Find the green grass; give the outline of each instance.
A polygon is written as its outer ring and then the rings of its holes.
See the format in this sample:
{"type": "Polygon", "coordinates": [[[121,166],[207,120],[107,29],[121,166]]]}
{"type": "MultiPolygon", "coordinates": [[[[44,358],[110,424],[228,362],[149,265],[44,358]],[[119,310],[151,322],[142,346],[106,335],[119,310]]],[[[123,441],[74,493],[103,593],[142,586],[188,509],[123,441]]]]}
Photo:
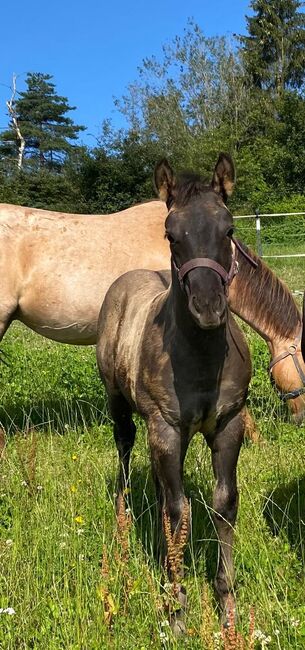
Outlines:
{"type": "MultiPolygon", "coordinates": [[[[117,458],[102,388],[96,374],[94,349],[69,347],[52,343],[15,324],[8,332],[2,347],[10,355],[11,367],[1,366],[1,419],[7,432],[4,454],[0,467],[0,608],[13,608],[16,614],[0,613],[0,648],[4,650],[98,650],[106,648],[142,649],[155,648],[217,648],[219,627],[212,587],[217,558],[217,544],[211,516],[213,482],[209,452],[198,435],[191,444],[185,465],[185,488],[192,507],[192,533],[186,557],[186,583],[189,599],[187,622],[188,636],[177,644],[171,637],[163,608],[162,573],[158,559],[158,521],[144,426],[137,418],[138,434],[132,461],[130,505],[133,523],[122,538],[116,531],[114,500],[117,458]]],[[[249,608],[255,608],[255,628],[271,638],[268,648],[305,649],[304,565],[305,457],[304,426],[299,429],[292,425],[270,386],[266,370],[268,354],[265,344],[246,328],[254,363],[254,373],[248,402],[264,440],[259,446],[247,441],[242,450],[238,470],[240,502],[235,544],[236,588],[240,630],[246,636],[249,623],[249,608]]],[[[291,268],[286,262],[278,269],[291,285],[291,268]]],[[[298,288],[305,286],[305,272],[303,268],[298,288]]],[[[266,647],[257,639],[257,648],[266,647]]]]}

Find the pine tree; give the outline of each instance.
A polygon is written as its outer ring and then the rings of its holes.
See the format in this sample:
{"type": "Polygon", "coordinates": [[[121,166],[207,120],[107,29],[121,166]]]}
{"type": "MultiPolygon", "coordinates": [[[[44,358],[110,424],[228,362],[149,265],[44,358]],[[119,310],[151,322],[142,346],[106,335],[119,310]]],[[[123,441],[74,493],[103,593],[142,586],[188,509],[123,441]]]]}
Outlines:
{"type": "Polygon", "coordinates": [[[300,89],[304,81],[305,73],[305,14],[299,10],[305,4],[298,0],[252,0],[250,5],[254,12],[253,16],[246,16],[248,35],[238,37],[242,45],[241,51],[246,70],[252,82],[260,89],[273,89],[278,97],[286,89],[300,89]]]}
{"type": "MultiPolygon", "coordinates": [[[[75,125],[71,118],[65,115],[76,108],[69,106],[67,98],[57,94],[51,75],[40,73],[28,73],[26,79],[27,89],[19,94],[18,98],[14,100],[13,109],[20,131],[25,142],[24,157],[33,168],[39,169],[43,168],[55,171],[60,169],[67,156],[73,148],[73,141],[77,140],[80,131],[85,130],[83,126],[75,125]]],[[[11,158],[17,158],[20,141],[12,120],[11,119],[8,129],[1,134],[0,156],[11,158]]]]}

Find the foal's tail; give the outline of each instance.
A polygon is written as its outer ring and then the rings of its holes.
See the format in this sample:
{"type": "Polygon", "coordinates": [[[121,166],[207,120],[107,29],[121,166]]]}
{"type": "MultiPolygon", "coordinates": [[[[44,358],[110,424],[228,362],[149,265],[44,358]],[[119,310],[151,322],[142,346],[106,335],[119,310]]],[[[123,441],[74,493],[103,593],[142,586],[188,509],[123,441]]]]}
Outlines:
{"type": "Polygon", "coordinates": [[[305,290],[304,293],[303,298],[303,302],[302,321],[303,319],[302,333],[301,346],[302,354],[304,362],[305,362],[305,290]]]}

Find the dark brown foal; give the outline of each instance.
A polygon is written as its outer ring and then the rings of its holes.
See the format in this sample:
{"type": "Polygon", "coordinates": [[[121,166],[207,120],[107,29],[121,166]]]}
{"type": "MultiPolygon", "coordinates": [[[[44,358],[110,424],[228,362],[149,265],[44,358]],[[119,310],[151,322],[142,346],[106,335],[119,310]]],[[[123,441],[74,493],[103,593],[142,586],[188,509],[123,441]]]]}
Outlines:
{"type": "Polygon", "coordinates": [[[169,578],[181,607],[171,617],[171,623],[176,635],[184,630],[184,614],[186,595],[181,584],[183,573],[183,548],[186,543],[189,523],[189,507],[183,489],[183,464],[190,440],[197,431],[203,434],[211,450],[213,467],[216,483],[213,499],[214,516],[220,544],[220,556],[215,583],[223,613],[223,620],[227,620],[229,609],[235,607],[232,592],[234,574],[232,554],[233,532],[238,506],[236,467],[244,432],[243,408],[245,404],[251,368],[247,343],[227,307],[227,289],[237,269],[234,245],[231,240],[233,229],[232,217],[226,206],[226,200],[232,189],[234,173],[231,158],[222,154],[217,163],[211,185],[205,185],[198,176],[186,176],[176,180],[169,165],[164,161],[156,168],[155,179],[160,195],[165,196],[169,212],[164,225],[172,256],[170,286],[164,290],[164,276],[160,273],[142,270],[126,273],[113,284],[106,295],[99,318],[97,353],[98,366],[108,394],[111,413],[114,420],[114,434],[120,460],[118,499],[122,503],[124,488],[128,480],[130,452],[134,443],[135,429],[132,419],[132,411],[138,411],[146,420],[154,476],[161,496],[169,578]]]}

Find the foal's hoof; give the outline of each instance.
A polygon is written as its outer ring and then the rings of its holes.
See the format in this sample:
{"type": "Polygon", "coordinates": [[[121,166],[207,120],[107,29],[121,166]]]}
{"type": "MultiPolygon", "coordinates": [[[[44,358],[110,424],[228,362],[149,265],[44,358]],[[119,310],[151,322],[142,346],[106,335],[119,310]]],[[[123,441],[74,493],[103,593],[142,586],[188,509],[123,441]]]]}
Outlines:
{"type": "Polygon", "coordinates": [[[171,629],[173,633],[173,634],[176,638],[182,636],[186,634],[186,627],[185,623],[183,619],[178,617],[173,617],[170,623],[171,629]]]}
{"type": "Polygon", "coordinates": [[[231,594],[227,599],[223,607],[221,615],[221,624],[224,628],[228,629],[234,627],[235,627],[237,619],[236,606],[234,597],[231,594]]]}

